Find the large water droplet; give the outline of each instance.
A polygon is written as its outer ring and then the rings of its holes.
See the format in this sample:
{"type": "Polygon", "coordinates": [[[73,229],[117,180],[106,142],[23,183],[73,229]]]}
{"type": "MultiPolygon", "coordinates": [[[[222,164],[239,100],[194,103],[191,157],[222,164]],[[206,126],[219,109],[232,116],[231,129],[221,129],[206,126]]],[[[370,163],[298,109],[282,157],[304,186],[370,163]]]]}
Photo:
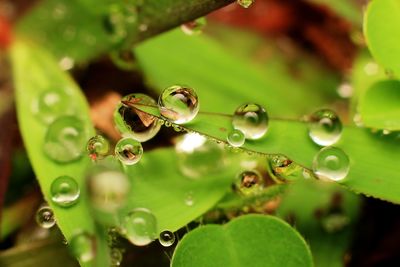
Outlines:
{"type": "Polygon", "coordinates": [[[197,178],[219,172],[224,169],[225,165],[224,156],[224,151],[222,147],[214,142],[196,133],[189,133],[178,137],[175,147],[177,158],[177,163],[181,172],[186,176],[190,178],[197,178]]]}
{"type": "Polygon", "coordinates": [[[107,139],[100,135],[96,135],[88,140],[87,145],[87,150],[89,154],[89,157],[93,160],[101,159],[105,157],[109,153],[110,147],[110,145],[107,139]]]}
{"type": "Polygon", "coordinates": [[[65,92],[61,91],[53,90],[46,90],[40,94],[38,98],[32,103],[32,111],[38,119],[47,124],[51,123],[58,117],[62,115],[66,115],[72,111],[72,107],[69,96],[65,92]]]}
{"type": "Polygon", "coordinates": [[[249,8],[255,1],[256,0],[237,0],[237,3],[241,6],[245,8],[249,8]]]}
{"type": "Polygon", "coordinates": [[[236,178],[234,186],[236,190],[240,193],[244,195],[253,195],[258,194],[263,190],[264,186],[264,182],[263,178],[261,174],[254,170],[250,170],[252,171],[244,171],[237,176],[239,177],[236,178]]]}
{"type": "Polygon", "coordinates": [[[254,139],[252,140],[258,139],[264,136],[268,129],[268,125],[269,119],[267,113],[264,108],[257,104],[249,103],[251,104],[245,104],[238,107],[235,112],[232,121],[233,127],[242,131],[247,139],[254,139]]]}
{"type": "Polygon", "coordinates": [[[350,162],[349,158],[344,151],[338,148],[334,147],[325,147],[318,152],[314,158],[313,163],[313,171],[320,179],[324,179],[336,181],[340,181],[346,177],[350,169],[350,162]]]}
{"type": "Polygon", "coordinates": [[[86,143],[86,138],[85,129],[82,121],[75,117],[71,116],[63,116],[54,121],[48,128],[45,138],[44,147],[44,151],[47,156],[53,160],[60,163],[65,163],[73,161],[78,159],[82,156],[86,143]]]}
{"type": "Polygon", "coordinates": [[[75,204],[79,198],[80,192],[79,186],[75,179],[69,176],[60,176],[53,181],[51,185],[50,191],[52,199],[53,202],[60,206],[65,207],[71,206],[75,204]]]}
{"type": "Polygon", "coordinates": [[[115,154],[122,163],[126,165],[131,165],[135,164],[140,161],[141,158],[143,154],[143,149],[141,143],[129,137],[127,137],[118,141],[118,142],[115,147],[115,154]]]}
{"type": "Polygon", "coordinates": [[[228,133],[227,140],[230,145],[234,147],[239,147],[243,145],[245,141],[245,137],[244,133],[241,130],[235,129],[228,133]]]}
{"type": "Polygon", "coordinates": [[[144,246],[150,244],[157,236],[157,221],[155,216],[148,209],[142,208],[138,208],[129,213],[123,220],[122,231],[123,235],[133,244],[139,246],[144,246]]]}
{"type": "Polygon", "coordinates": [[[271,168],[272,174],[273,176],[282,181],[293,181],[305,178],[304,175],[307,175],[306,170],[301,166],[292,161],[286,157],[282,155],[275,155],[269,160],[271,168]]]}
{"type": "Polygon", "coordinates": [[[197,35],[202,33],[204,27],[206,26],[207,22],[206,18],[202,17],[195,20],[196,21],[192,21],[182,24],[181,27],[182,30],[185,34],[190,35],[197,35]]]}
{"type": "Polygon", "coordinates": [[[159,241],[161,245],[165,247],[169,247],[173,245],[176,239],[174,233],[170,231],[166,230],[164,231],[162,231],[159,236],[159,241]]]}
{"type": "Polygon", "coordinates": [[[329,146],[334,144],[340,139],[342,131],[342,124],[339,118],[335,112],[331,110],[327,109],[323,109],[315,112],[310,116],[308,125],[309,131],[309,135],[313,141],[317,144],[321,146],[329,146]]]}
{"type": "Polygon", "coordinates": [[[197,114],[199,110],[199,103],[197,95],[195,91],[191,88],[183,86],[178,85],[174,85],[165,89],[160,96],[158,103],[161,115],[174,123],[179,124],[187,123],[194,119],[197,114]]]}
{"type": "MultiPolygon", "coordinates": [[[[121,134],[125,137],[129,136],[135,139],[140,142],[144,142],[149,140],[155,136],[160,130],[161,126],[156,118],[133,107],[120,103],[116,108],[114,115],[114,120],[116,127],[121,134]]],[[[144,94],[137,93],[128,95],[122,98],[122,101],[128,104],[133,103],[129,105],[137,104],[140,109],[140,105],[148,105],[153,106],[157,105],[156,101],[152,98],[144,94]]]]}
{"type": "Polygon", "coordinates": [[[35,218],[36,218],[36,221],[39,226],[46,229],[50,228],[54,226],[56,222],[53,211],[49,206],[45,205],[43,205],[37,210],[35,218]]]}
{"type": "Polygon", "coordinates": [[[93,236],[88,233],[84,232],[80,232],[80,233],[74,235],[71,239],[70,244],[70,248],[73,255],[81,262],[88,262],[94,259],[96,251],[95,248],[95,240],[94,236],[93,236]]]}

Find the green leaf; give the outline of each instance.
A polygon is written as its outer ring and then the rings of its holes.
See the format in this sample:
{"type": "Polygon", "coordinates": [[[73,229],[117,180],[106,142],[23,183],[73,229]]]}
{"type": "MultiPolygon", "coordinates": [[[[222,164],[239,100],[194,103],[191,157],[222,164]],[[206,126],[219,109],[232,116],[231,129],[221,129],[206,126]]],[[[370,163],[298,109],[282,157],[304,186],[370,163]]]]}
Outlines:
{"type": "Polygon", "coordinates": [[[364,19],[364,32],[366,36],[368,46],[375,59],[385,67],[397,74],[400,74],[400,48],[397,41],[400,39],[400,2],[397,0],[379,0],[377,1],[370,1],[364,19]]]}
{"type": "Polygon", "coordinates": [[[224,226],[214,225],[207,225],[196,229],[186,235],[178,245],[172,259],[171,267],[184,267],[188,266],[201,267],[226,266],[239,267],[250,266],[254,267],[275,266],[313,266],[311,254],[305,242],[298,233],[287,224],[275,217],[259,215],[247,215],[235,219],[224,226]]]}
{"type": "Polygon", "coordinates": [[[281,198],[281,202],[276,213],[279,217],[288,219],[293,222],[297,229],[307,241],[310,246],[314,260],[316,266],[333,267],[339,267],[343,266],[344,257],[346,252],[350,247],[358,217],[360,205],[360,197],[335,184],[308,180],[310,181],[300,181],[290,185],[285,193],[281,198]],[[335,218],[343,218],[335,226],[332,220],[335,216],[341,216],[335,218]]]}
{"type": "Polygon", "coordinates": [[[400,81],[396,80],[387,80],[374,83],[367,91],[360,102],[359,109],[363,122],[366,126],[379,129],[391,130],[400,130],[400,81]]]}
{"type": "MultiPolygon", "coordinates": [[[[95,133],[89,116],[89,112],[86,100],[77,86],[66,73],[60,70],[53,57],[43,50],[16,39],[11,49],[11,57],[13,65],[15,91],[16,95],[17,112],[20,129],[29,157],[46,201],[52,208],[55,214],[58,226],[68,241],[79,230],[95,234],[95,226],[87,205],[84,187],[84,173],[89,161],[89,157],[82,157],[78,160],[64,164],[58,163],[46,156],[44,152],[44,142],[48,125],[42,122],[35,113],[32,108],[41,94],[47,90],[51,90],[69,98],[61,101],[72,101],[68,106],[74,107],[69,114],[81,119],[84,124],[83,136],[88,139],[95,133]],[[77,204],[68,208],[62,208],[56,205],[51,201],[50,188],[52,182],[57,176],[69,175],[77,181],[81,189],[81,195],[77,204]]],[[[107,257],[106,246],[100,238],[97,246],[98,266],[107,266],[107,257]]],[[[91,266],[91,264],[82,264],[82,266],[91,266]]]]}
{"type": "MultiPolygon", "coordinates": [[[[381,136],[377,134],[373,134],[370,129],[351,126],[344,126],[341,138],[335,146],[340,148],[350,157],[350,171],[346,178],[338,182],[343,185],[356,192],[365,194],[396,203],[400,203],[400,180],[397,179],[400,168],[397,163],[400,144],[396,135],[381,136]]],[[[284,154],[295,162],[311,170],[313,159],[320,148],[308,138],[308,128],[306,122],[284,120],[280,119],[271,119],[269,122],[269,130],[265,137],[255,141],[249,140],[240,148],[252,152],[256,152],[261,155],[280,154],[284,154]]],[[[226,143],[227,133],[232,129],[231,116],[224,114],[220,115],[200,112],[194,120],[194,121],[184,127],[189,131],[194,131],[213,139],[226,143]]],[[[154,107],[137,106],[135,107],[155,116],[161,117],[158,108],[154,107]]]]}

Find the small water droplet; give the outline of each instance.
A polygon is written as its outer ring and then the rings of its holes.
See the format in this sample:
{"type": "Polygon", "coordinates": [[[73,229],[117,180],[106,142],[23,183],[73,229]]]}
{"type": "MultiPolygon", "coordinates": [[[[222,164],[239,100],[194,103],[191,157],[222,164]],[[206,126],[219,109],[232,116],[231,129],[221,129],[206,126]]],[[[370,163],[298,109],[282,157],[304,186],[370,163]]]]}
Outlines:
{"type": "Polygon", "coordinates": [[[345,154],[343,150],[335,147],[324,147],[318,152],[314,158],[313,163],[313,170],[317,177],[321,179],[331,180],[336,181],[340,181],[346,177],[350,169],[350,162],[349,157],[345,154]]]}
{"type": "Polygon", "coordinates": [[[364,71],[368,76],[372,76],[378,74],[379,70],[379,65],[374,62],[371,62],[367,63],[364,67],[364,71]]]}
{"type": "Polygon", "coordinates": [[[243,145],[245,141],[245,136],[243,132],[237,129],[234,129],[228,133],[227,139],[228,143],[234,147],[239,147],[243,145]]]}
{"type": "Polygon", "coordinates": [[[357,127],[362,127],[364,126],[361,115],[362,114],[356,113],[353,118],[353,121],[357,127]]]}
{"type": "Polygon", "coordinates": [[[120,69],[129,71],[134,70],[138,67],[137,66],[134,55],[133,51],[129,49],[125,50],[123,49],[119,49],[121,50],[115,50],[110,53],[110,57],[113,63],[120,69]]]}
{"type": "Polygon", "coordinates": [[[43,205],[37,210],[36,215],[36,221],[39,226],[43,228],[48,229],[52,227],[56,224],[56,220],[54,216],[53,210],[48,206],[47,205],[43,205]]]}
{"type": "Polygon", "coordinates": [[[350,98],[353,94],[353,88],[350,83],[346,82],[344,82],[338,87],[337,91],[340,97],[341,96],[343,98],[350,98]]]}
{"type": "Polygon", "coordinates": [[[126,165],[131,165],[135,164],[140,161],[141,158],[143,154],[143,149],[141,143],[129,137],[127,137],[118,141],[118,142],[115,147],[115,154],[122,163],[126,165]]]}
{"type": "Polygon", "coordinates": [[[148,30],[148,25],[143,23],[141,24],[140,24],[138,28],[140,32],[144,32],[148,30]]]}
{"type": "Polygon", "coordinates": [[[82,156],[86,143],[86,135],[84,127],[82,121],[75,117],[71,116],[64,116],[57,119],[51,124],[49,126],[45,138],[44,147],[44,151],[47,156],[51,159],[57,162],[61,163],[65,163],[73,161],[78,159],[82,156]]]}
{"type": "Polygon", "coordinates": [[[156,239],[157,235],[157,220],[153,213],[147,209],[143,208],[137,208],[131,212],[124,218],[122,228],[122,234],[133,244],[137,246],[144,246],[149,244],[156,239]]]}
{"type": "Polygon", "coordinates": [[[237,3],[241,6],[245,8],[249,8],[255,1],[256,0],[237,0],[237,3]]]}
{"type": "Polygon", "coordinates": [[[305,169],[301,166],[292,161],[288,158],[282,155],[275,155],[270,159],[270,163],[272,174],[273,176],[282,181],[293,181],[301,179],[305,178],[304,177],[304,171],[305,169]]]}
{"type": "MultiPolygon", "coordinates": [[[[132,106],[128,106],[121,103],[116,108],[114,115],[114,120],[116,127],[121,134],[125,137],[131,137],[136,140],[140,142],[144,142],[149,140],[155,136],[159,131],[161,127],[160,121],[155,117],[141,111],[137,109],[132,106]]],[[[132,103],[131,105],[137,104],[138,106],[142,105],[146,106],[147,105],[153,106],[157,105],[156,101],[152,98],[144,94],[136,93],[138,94],[131,94],[124,97],[121,99],[126,103],[132,103]]]]}
{"type": "Polygon", "coordinates": [[[78,184],[75,179],[69,176],[62,176],[58,177],[52,182],[50,190],[52,201],[58,205],[64,207],[68,207],[74,205],[77,201],[79,197],[80,193],[79,185],[78,184]]]}
{"type": "Polygon", "coordinates": [[[322,217],[321,220],[321,225],[324,230],[329,233],[336,233],[342,230],[348,225],[350,221],[348,217],[343,213],[339,211],[335,211],[337,212],[330,212],[322,217]]]}
{"type": "Polygon", "coordinates": [[[121,262],[123,258],[123,255],[121,250],[116,248],[112,248],[110,252],[110,257],[111,265],[112,267],[116,266],[120,266],[121,262]]]}
{"type": "Polygon", "coordinates": [[[263,190],[264,186],[264,182],[263,178],[261,174],[254,170],[250,170],[252,171],[244,171],[238,175],[235,181],[234,186],[237,192],[238,192],[244,195],[253,195],[258,194],[263,190]]]}
{"type": "Polygon", "coordinates": [[[159,241],[161,245],[165,247],[168,247],[172,246],[175,242],[175,238],[176,240],[174,233],[170,231],[166,230],[164,231],[162,231],[159,236],[159,241]]]}
{"type": "Polygon", "coordinates": [[[95,240],[94,236],[93,236],[88,233],[84,232],[81,232],[76,234],[71,238],[70,245],[70,249],[73,255],[81,262],[88,262],[94,259],[96,251],[95,248],[95,240]]]}
{"type": "Polygon", "coordinates": [[[64,57],[59,61],[59,65],[61,69],[67,71],[67,70],[71,70],[74,67],[75,63],[73,59],[69,57],[64,57]]]}
{"type": "Polygon", "coordinates": [[[110,145],[107,139],[100,135],[96,135],[88,140],[87,145],[87,151],[89,155],[89,157],[93,160],[101,159],[105,157],[109,153],[110,147],[110,145]]]}
{"type": "Polygon", "coordinates": [[[342,124],[339,118],[335,112],[331,110],[327,109],[323,109],[315,112],[310,116],[308,125],[309,135],[313,142],[321,146],[328,146],[332,145],[337,142],[340,138],[342,133],[342,124]]]}
{"type": "Polygon", "coordinates": [[[191,88],[183,86],[178,85],[174,85],[165,89],[161,94],[159,98],[158,103],[161,115],[174,123],[179,124],[187,123],[194,119],[197,114],[199,110],[199,103],[197,95],[195,91],[191,88]]]}
{"type": "Polygon", "coordinates": [[[32,111],[39,120],[47,124],[51,123],[58,117],[62,115],[66,115],[72,111],[72,105],[70,105],[70,99],[68,95],[64,91],[58,90],[46,90],[40,94],[38,98],[33,101],[32,106],[32,111]]]}
{"type": "Polygon", "coordinates": [[[185,196],[184,201],[186,205],[191,207],[192,206],[194,205],[194,200],[193,191],[190,191],[186,193],[185,196]]]}
{"type": "Polygon", "coordinates": [[[246,139],[251,139],[253,140],[262,138],[266,133],[268,129],[268,125],[269,119],[267,113],[264,108],[257,104],[250,103],[248,104],[244,104],[240,106],[236,109],[232,120],[232,124],[235,129],[242,131],[245,135],[246,139]]]}
{"type": "Polygon", "coordinates": [[[184,33],[188,35],[196,35],[201,34],[203,30],[207,23],[207,22],[206,18],[202,17],[193,21],[185,23],[181,25],[181,28],[184,33]]]}

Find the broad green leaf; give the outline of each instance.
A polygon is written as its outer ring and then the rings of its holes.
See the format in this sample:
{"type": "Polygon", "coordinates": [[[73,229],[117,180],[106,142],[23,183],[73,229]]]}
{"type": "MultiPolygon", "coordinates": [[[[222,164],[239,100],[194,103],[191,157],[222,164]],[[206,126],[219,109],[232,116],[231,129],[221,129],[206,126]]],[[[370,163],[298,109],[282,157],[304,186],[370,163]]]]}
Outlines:
{"type": "Polygon", "coordinates": [[[320,94],[311,92],[301,83],[301,79],[295,79],[283,68],[282,59],[272,60],[268,63],[274,65],[270,68],[265,68],[251,63],[244,58],[234,56],[227,52],[225,48],[205,36],[187,36],[178,29],[164,34],[138,45],[135,49],[135,53],[149,83],[158,92],[173,84],[183,84],[193,87],[198,94],[204,111],[223,112],[233,112],[236,107],[246,102],[256,102],[266,106],[268,111],[275,116],[287,115],[291,116],[309,112],[313,107],[309,104],[320,105],[326,102],[320,94]],[[307,101],[301,100],[307,98],[307,101]]]}
{"type": "MultiPolygon", "coordinates": [[[[341,138],[335,146],[340,148],[350,157],[350,171],[346,178],[338,182],[343,185],[356,192],[364,194],[396,203],[400,203],[400,180],[398,179],[400,168],[397,163],[400,148],[400,144],[398,138],[395,134],[384,136],[377,134],[373,134],[369,128],[359,128],[352,126],[344,126],[341,138]]],[[[311,170],[313,159],[320,148],[308,138],[308,128],[306,123],[298,121],[277,119],[272,119],[269,123],[269,129],[265,137],[259,140],[253,141],[249,140],[240,148],[252,152],[256,152],[261,155],[272,154],[284,154],[295,162],[311,170]]],[[[218,141],[226,143],[227,134],[232,128],[230,115],[204,113],[200,112],[197,116],[194,121],[184,127],[190,131],[195,131],[218,141]]],[[[154,107],[135,106],[138,108],[155,116],[161,117],[158,108],[154,107]]]]}
{"type": "MultiPolygon", "coordinates": [[[[68,99],[61,99],[61,101],[70,101],[69,107],[74,107],[69,111],[69,115],[75,116],[83,122],[84,126],[83,135],[87,140],[95,133],[89,117],[88,107],[85,99],[78,87],[69,77],[66,73],[62,72],[52,56],[42,49],[17,40],[11,48],[11,57],[13,65],[18,121],[28,155],[42,190],[45,199],[52,208],[55,214],[58,226],[68,241],[79,230],[95,234],[95,226],[87,205],[84,187],[84,173],[89,161],[89,157],[82,157],[75,161],[64,164],[60,164],[46,156],[44,152],[45,135],[49,126],[40,120],[41,113],[35,114],[32,108],[40,96],[48,90],[55,92],[68,99]],[[69,175],[77,181],[81,189],[81,195],[77,204],[68,208],[62,208],[56,205],[51,201],[50,188],[52,182],[57,176],[69,175]]],[[[98,266],[107,266],[107,254],[105,245],[100,239],[97,246],[98,254],[98,266]]],[[[81,266],[91,266],[91,264],[84,264],[81,266]]]]}
{"type": "Polygon", "coordinates": [[[316,266],[327,267],[340,267],[344,265],[344,255],[350,248],[353,236],[354,228],[357,222],[360,204],[360,197],[338,185],[313,181],[300,181],[289,186],[283,196],[277,211],[277,215],[282,218],[285,218],[293,222],[297,229],[302,235],[310,246],[314,260],[316,266]]]}
{"type": "Polygon", "coordinates": [[[286,223],[275,217],[259,215],[247,215],[235,219],[223,226],[217,225],[207,225],[196,229],[186,235],[178,245],[172,259],[171,267],[184,267],[188,266],[201,267],[215,267],[220,266],[243,267],[248,266],[257,267],[272,266],[270,267],[287,266],[301,266],[305,267],[313,265],[310,251],[305,242],[297,232],[286,223]]]}
{"type": "Polygon", "coordinates": [[[375,59],[385,67],[396,74],[400,74],[400,48],[397,41],[400,39],[400,2],[397,0],[379,0],[377,1],[370,1],[364,19],[364,32],[366,36],[368,46],[375,59]]]}
{"type": "Polygon", "coordinates": [[[333,10],[339,15],[345,18],[357,26],[360,26],[362,22],[362,17],[361,6],[360,6],[355,2],[357,1],[341,0],[307,0],[308,2],[312,2],[317,4],[321,4],[325,5],[329,7],[333,10]]]}
{"type": "Polygon", "coordinates": [[[366,126],[379,129],[391,130],[400,130],[400,81],[396,80],[387,80],[374,83],[366,92],[360,102],[359,109],[363,122],[366,126]]]}

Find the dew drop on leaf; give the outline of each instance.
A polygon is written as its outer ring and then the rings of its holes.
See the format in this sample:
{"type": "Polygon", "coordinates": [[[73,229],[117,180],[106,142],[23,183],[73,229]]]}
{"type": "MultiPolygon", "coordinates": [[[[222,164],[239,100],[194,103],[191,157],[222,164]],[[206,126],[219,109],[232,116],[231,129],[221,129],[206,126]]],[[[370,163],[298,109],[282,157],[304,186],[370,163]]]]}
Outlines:
{"type": "Polygon", "coordinates": [[[95,248],[95,238],[91,234],[84,232],[79,232],[72,237],[70,241],[70,249],[73,255],[81,262],[89,262],[94,259],[96,253],[95,248]]]}
{"type": "Polygon", "coordinates": [[[104,158],[108,154],[110,149],[110,145],[107,139],[100,135],[96,135],[88,140],[87,145],[87,151],[89,155],[89,156],[92,160],[96,160],[104,158]]]}
{"type": "Polygon", "coordinates": [[[192,21],[188,22],[181,25],[181,28],[184,33],[188,35],[196,35],[201,34],[203,30],[207,23],[207,22],[206,18],[202,17],[192,21]]]}
{"type": "Polygon", "coordinates": [[[232,124],[235,129],[242,131],[245,135],[246,139],[251,139],[253,140],[262,138],[266,133],[268,129],[269,118],[265,109],[259,105],[252,103],[244,104],[240,106],[236,109],[232,120],[232,124]]]}
{"type": "Polygon", "coordinates": [[[122,98],[121,104],[117,105],[116,109],[114,113],[114,120],[117,130],[125,137],[131,137],[135,139],[140,142],[144,142],[149,140],[155,136],[159,132],[161,125],[155,117],[141,111],[135,108],[134,105],[148,105],[153,106],[157,105],[156,101],[152,98],[144,94],[137,93],[128,95],[122,98]]]}
{"type": "Polygon", "coordinates": [[[191,88],[183,86],[178,85],[174,85],[165,89],[161,94],[159,98],[158,103],[161,115],[172,122],[178,124],[183,124],[189,122],[194,119],[197,114],[199,110],[199,102],[198,97],[195,91],[191,88]]]}
{"type": "Polygon", "coordinates": [[[349,158],[344,151],[339,148],[333,147],[324,147],[318,152],[314,158],[313,163],[313,170],[317,177],[321,179],[327,180],[340,181],[346,177],[350,169],[350,162],[349,158]]]}
{"type": "Polygon", "coordinates": [[[52,227],[55,225],[56,221],[53,211],[50,207],[46,205],[43,205],[37,210],[35,218],[38,225],[43,228],[47,229],[52,227]]]}
{"type": "Polygon", "coordinates": [[[234,185],[235,190],[239,193],[245,195],[254,195],[258,194],[263,190],[264,186],[264,181],[262,175],[255,170],[246,170],[239,174],[236,178],[234,185]]]}
{"type": "Polygon", "coordinates": [[[134,54],[132,49],[121,49],[119,50],[115,50],[110,53],[110,57],[113,63],[119,68],[123,70],[128,70],[126,71],[134,70],[138,67],[137,66],[135,59],[134,54]]]}
{"type": "Polygon", "coordinates": [[[38,119],[44,123],[48,124],[54,121],[58,116],[65,115],[72,111],[70,100],[69,96],[65,92],[58,90],[46,90],[40,94],[38,98],[33,101],[32,106],[32,111],[38,119]]]}
{"type": "Polygon", "coordinates": [[[122,163],[126,165],[131,165],[135,164],[140,161],[141,158],[143,154],[143,149],[141,143],[129,137],[127,137],[120,140],[119,140],[115,147],[115,154],[117,157],[121,162],[122,163]]]}
{"type": "Polygon", "coordinates": [[[186,193],[184,199],[184,203],[188,206],[190,207],[194,205],[194,198],[193,193],[194,192],[190,191],[186,193]]]}
{"type": "Polygon", "coordinates": [[[123,255],[121,250],[116,248],[112,248],[110,252],[110,257],[111,265],[112,267],[120,265],[123,258],[123,255]]]}
{"type": "Polygon", "coordinates": [[[234,147],[239,147],[243,145],[245,141],[245,136],[243,132],[241,130],[237,129],[233,129],[233,130],[229,132],[227,136],[227,140],[230,145],[234,147]]]}
{"type": "Polygon", "coordinates": [[[81,120],[73,116],[64,116],[57,119],[51,124],[49,126],[45,138],[44,147],[44,151],[47,156],[51,159],[57,162],[62,163],[67,163],[79,159],[82,155],[87,142],[85,138],[85,131],[84,126],[81,120]]]}
{"type": "Polygon", "coordinates": [[[137,246],[144,246],[149,244],[157,238],[157,220],[153,213],[149,210],[144,208],[137,208],[129,213],[123,220],[122,225],[122,234],[133,244],[137,246]]]}
{"type": "Polygon", "coordinates": [[[175,238],[176,240],[174,233],[168,230],[164,230],[166,231],[162,231],[159,236],[159,241],[161,245],[165,247],[169,247],[173,245],[175,242],[175,238]]]}
{"type": "Polygon", "coordinates": [[[304,176],[307,171],[306,169],[292,161],[286,157],[282,155],[276,155],[271,157],[269,161],[272,173],[273,176],[282,181],[293,181],[305,178],[304,176]]]}
{"type": "Polygon", "coordinates": [[[340,138],[342,133],[342,124],[339,118],[335,112],[331,110],[327,109],[323,109],[315,112],[309,117],[308,128],[310,138],[317,144],[321,146],[328,146],[332,145],[337,142],[340,138]]]}
{"type": "Polygon", "coordinates": [[[51,184],[50,190],[52,201],[56,204],[62,207],[67,207],[71,206],[75,204],[79,198],[80,193],[80,189],[78,184],[75,179],[69,176],[60,176],[55,179],[51,184]]]}
{"type": "Polygon", "coordinates": [[[245,8],[249,8],[255,1],[256,0],[237,0],[237,3],[241,6],[245,8]]]}

